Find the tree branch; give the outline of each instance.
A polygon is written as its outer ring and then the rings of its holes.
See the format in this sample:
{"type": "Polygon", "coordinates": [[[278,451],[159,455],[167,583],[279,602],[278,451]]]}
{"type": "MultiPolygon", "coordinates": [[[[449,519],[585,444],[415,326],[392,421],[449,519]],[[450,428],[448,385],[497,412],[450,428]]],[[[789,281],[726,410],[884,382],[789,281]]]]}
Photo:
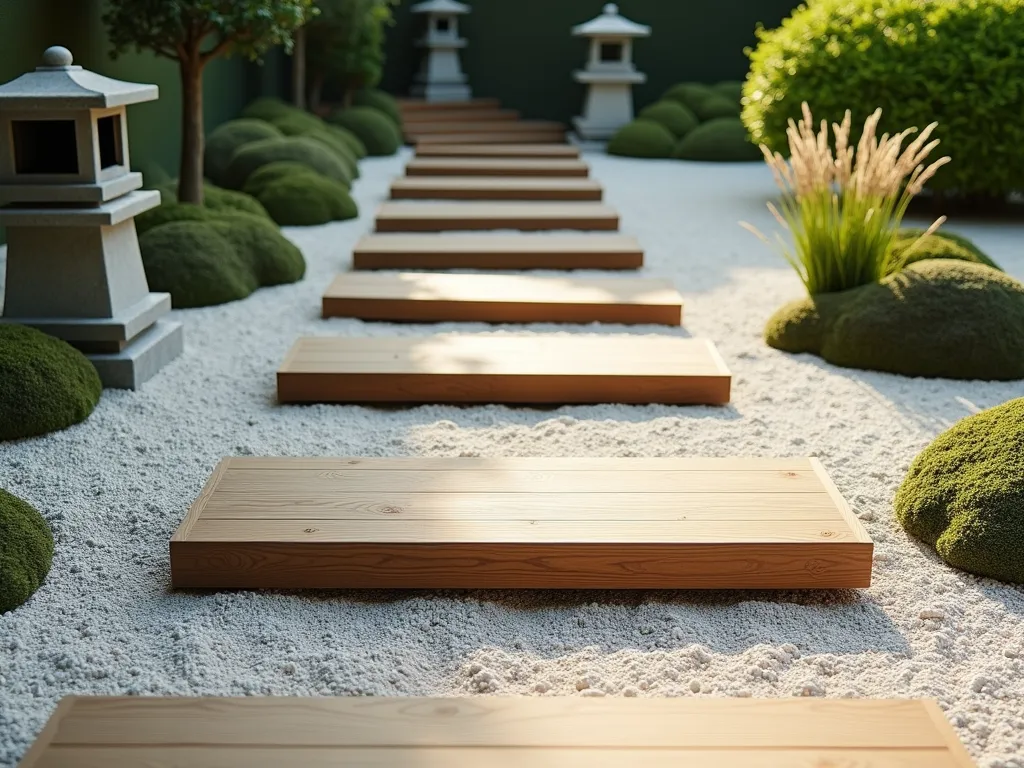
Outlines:
{"type": "Polygon", "coordinates": [[[221,55],[230,45],[232,41],[222,36],[212,48],[205,52],[200,53],[199,59],[201,64],[205,65],[208,61],[221,55]]]}

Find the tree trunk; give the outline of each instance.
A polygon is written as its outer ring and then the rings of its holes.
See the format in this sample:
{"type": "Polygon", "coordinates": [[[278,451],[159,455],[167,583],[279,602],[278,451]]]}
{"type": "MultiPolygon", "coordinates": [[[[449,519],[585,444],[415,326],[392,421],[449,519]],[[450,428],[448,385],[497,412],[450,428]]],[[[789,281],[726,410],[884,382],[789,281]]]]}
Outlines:
{"type": "Polygon", "coordinates": [[[294,34],[294,44],[292,58],[292,96],[294,105],[302,109],[306,109],[306,32],[305,27],[299,27],[294,34]]]}
{"type": "Polygon", "coordinates": [[[318,114],[321,106],[322,92],[325,81],[325,76],[321,73],[317,73],[313,79],[310,91],[310,110],[318,114]]]}
{"type": "Polygon", "coordinates": [[[197,55],[189,60],[181,60],[180,65],[182,88],[182,147],[178,189],[179,202],[203,205],[203,159],[204,147],[202,65],[197,55]]]}

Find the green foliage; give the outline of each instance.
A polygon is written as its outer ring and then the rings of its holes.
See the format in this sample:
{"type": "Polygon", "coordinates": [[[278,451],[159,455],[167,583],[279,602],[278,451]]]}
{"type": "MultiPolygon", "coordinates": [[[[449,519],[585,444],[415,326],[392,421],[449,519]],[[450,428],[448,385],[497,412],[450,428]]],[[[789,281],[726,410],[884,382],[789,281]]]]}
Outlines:
{"type": "Polygon", "coordinates": [[[395,154],[402,142],[400,130],[388,117],[376,109],[369,107],[352,107],[335,112],[328,118],[329,122],[347,129],[356,135],[364,145],[370,156],[385,156],[395,154]]]}
{"type": "Polygon", "coordinates": [[[857,125],[878,107],[884,111],[880,131],[894,133],[911,125],[922,128],[936,120],[939,126],[935,134],[954,161],[929,181],[930,188],[968,195],[1000,195],[1024,188],[1024,58],[1018,54],[1024,46],[1024,3],[1017,0],[821,0],[801,6],[776,30],[758,29],[759,46],[749,54],[752,66],[744,91],[747,100],[742,117],[757,142],[785,152],[787,120],[799,118],[801,101],[809,102],[817,117],[838,122],[849,108],[857,125]]]}
{"type": "Polygon", "coordinates": [[[353,93],[352,106],[358,106],[371,107],[385,114],[401,129],[403,123],[400,109],[396,100],[392,95],[382,90],[371,88],[365,88],[353,93]]]}
{"type": "Polygon", "coordinates": [[[0,615],[13,610],[27,601],[42,585],[50,570],[54,548],[54,541],[49,526],[36,509],[24,501],[0,488],[0,615]]]}
{"type": "Polygon", "coordinates": [[[207,207],[186,203],[180,203],[170,198],[170,202],[166,202],[135,217],[136,230],[139,236],[158,226],[177,221],[211,221],[215,216],[207,207]]]}
{"type": "Polygon", "coordinates": [[[206,176],[216,184],[222,185],[227,168],[236,151],[246,144],[261,140],[282,137],[282,132],[269,123],[260,119],[244,118],[226,122],[214,129],[205,139],[204,170],[206,176]]]}
{"type": "Polygon", "coordinates": [[[83,421],[91,414],[100,398],[102,387],[97,371],[85,356],[65,342],[28,327],[3,323],[0,327],[0,440],[11,440],[40,435],[63,429],[83,421]]]}
{"type": "Polygon", "coordinates": [[[904,265],[928,259],[952,259],[977,263],[1001,270],[997,264],[972,242],[968,238],[943,230],[922,239],[925,230],[905,228],[898,232],[893,242],[894,260],[904,265]],[[907,252],[913,245],[913,251],[907,252]],[[919,240],[918,245],[913,244],[919,240]]]}
{"type": "Polygon", "coordinates": [[[664,99],[648,106],[639,113],[639,119],[648,120],[655,122],[669,130],[677,140],[681,138],[697,127],[699,121],[692,111],[677,101],[664,99]]]}
{"type": "MultiPolygon", "coordinates": [[[[284,236],[271,220],[264,218],[256,219],[244,213],[225,213],[213,222],[214,229],[230,243],[246,263],[258,286],[264,287],[295,283],[304,278],[306,267],[305,260],[300,250],[284,236]]],[[[306,173],[315,178],[333,184],[307,170],[306,173]]]]}
{"type": "Polygon", "coordinates": [[[246,105],[241,114],[243,119],[252,119],[270,122],[277,118],[293,114],[306,115],[306,112],[276,97],[263,96],[256,99],[246,105]]]}
{"type": "Polygon", "coordinates": [[[308,226],[324,224],[331,221],[355,218],[358,214],[357,206],[343,186],[321,176],[298,164],[282,162],[267,165],[255,172],[247,182],[246,190],[255,196],[266,208],[275,221],[282,225],[299,226],[308,226]]]}
{"type": "Polygon", "coordinates": [[[663,94],[662,99],[677,101],[695,113],[698,105],[710,97],[717,95],[712,87],[701,83],[691,82],[682,82],[671,87],[663,94]]]}
{"type": "Polygon", "coordinates": [[[266,211],[253,197],[242,192],[220,188],[208,184],[205,185],[204,206],[209,210],[217,214],[236,212],[245,213],[258,218],[267,219],[268,215],[266,211]]]}
{"type": "Polygon", "coordinates": [[[741,108],[739,100],[730,99],[718,93],[714,93],[706,98],[698,100],[694,107],[694,112],[701,122],[709,121],[718,118],[739,117],[741,113],[741,108]]]}
{"type": "Polygon", "coordinates": [[[311,113],[273,97],[262,97],[252,101],[242,112],[248,118],[268,122],[278,129],[279,135],[296,136],[316,134],[326,131],[330,136],[323,141],[334,145],[334,139],[341,139],[349,150],[349,154],[358,160],[366,156],[365,148],[356,136],[349,131],[328,123],[311,113]]]}
{"type": "Polygon", "coordinates": [[[176,202],[177,184],[174,180],[158,187],[164,202],[159,206],[135,217],[136,230],[140,235],[160,225],[174,221],[210,221],[225,212],[241,212],[265,219],[269,218],[265,209],[252,197],[241,192],[219,188],[209,184],[204,184],[204,202],[202,206],[176,202]]]}
{"type": "Polygon", "coordinates": [[[895,497],[894,508],[896,518],[910,534],[935,547],[940,557],[952,566],[976,574],[1015,583],[1024,583],[1024,401],[1023,397],[965,418],[943,433],[916,458],[895,497]]]}
{"type": "Polygon", "coordinates": [[[671,153],[672,157],[679,159],[697,161],[732,162],[751,161],[764,159],[761,152],[751,141],[744,126],[738,118],[723,117],[711,120],[698,126],[680,141],[671,153]]]}
{"type": "Polygon", "coordinates": [[[654,158],[665,158],[669,157],[675,144],[675,138],[668,128],[657,122],[647,119],[637,119],[621,128],[607,144],[607,153],[629,157],[654,158]]]}
{"type": "Polygon", "coordinates": [[[1024,378],[1024,284],[990,267],[965,261],[937,259],[918,262],[880,281],[839,293],[817,295],[790,303],[775,313],[766,325],[765,338],[768,345],[786,352],[811,352],[836,365],[915,376],[989,380],[1012,380],[1024,378]]]}
{"type": "Polygon", "coordinates": [[[238,150],[229,165],[225,175],[225,186],[231,189],[239,190],[243,188],[248,177],[257,169],[272,162],[283,161],[291,161],[299,163],[322,175],[348,187],[351,183],[352,177],[347,165],[321,143],[309,137],[300,136],[265,140],[248,144],[238,150]]]}
{"type": "Polygon", "coordinates": [[[288,115],[277,118],[271,123],[286,136],[306,136],[322,144],[330,150],[345,166],[352,178],[358,178],[359,174],[357,156],[337,126],[331,126],[313,115],[306,113],[288,115]]]}
{"type": "Polygon", "coordinates": [[[711,87],[715,93],[722,96],[736,104],[740,104],[743,95],[744,81],[722,81],[711,87]]]}
{"type": "MultiPolygon", "coordinates": [[[[380,81],[384,62],[384,28],[393,23],[392,8],[398,0],[317,0],[321,13],[307,28],[307,62],[314,82],[321,83],[328,80],[338,84],[349,95],[355,90],[373,87],[380,81]]],[[[346,96],[346,104],[350,103],[351,97],[346,96]]]]}
{"type": "Polygon", "coordinates": [[[168,182],[171,178],[167,171],[157,162],[149,161],[145,161],[134,169],[143,174],[143,189],[153,189],[168,182]]]}

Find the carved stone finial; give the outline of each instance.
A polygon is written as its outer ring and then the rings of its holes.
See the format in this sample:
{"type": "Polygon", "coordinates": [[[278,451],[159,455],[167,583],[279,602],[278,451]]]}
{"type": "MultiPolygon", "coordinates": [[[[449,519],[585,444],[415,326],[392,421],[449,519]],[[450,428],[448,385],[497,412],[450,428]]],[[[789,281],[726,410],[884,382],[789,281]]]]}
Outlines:
{"type": "Polygon", "coordinates": [[[67,48],[60,46],[52,46],[43,53],[42,60],[43,66],[52,68],[63,67],[70,67],[73,63],[73,58],[72,54],[67,48]]]}

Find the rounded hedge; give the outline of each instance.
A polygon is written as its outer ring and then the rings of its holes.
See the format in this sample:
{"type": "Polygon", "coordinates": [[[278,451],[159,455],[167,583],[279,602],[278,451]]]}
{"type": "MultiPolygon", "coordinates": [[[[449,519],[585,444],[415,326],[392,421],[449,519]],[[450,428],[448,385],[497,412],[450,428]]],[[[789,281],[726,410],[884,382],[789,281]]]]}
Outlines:
{"type": "Polygon", "coordinates": [[[690,82],[683,82],[672,86],[662,95],[662,99],[674,100],[695,112],[698,104],[711,97],[717,95],[712,87],[702,83],[690,82]]]}
{"type": "Polygon", "coordinates": [[[258,119],[244,118],[226,122],[214,129],[206,138],[204,156],[204,175],[215,183],[222,186],[227,168],[238,149],[251,142],[282,137],[283,133],[270,123],[258,119]]]}
{"type": "Polygon", "coordinates": [[[946,259],[933,259],[914,263],[904,270],[881,281],[844,292],[807,297],[784,306],[768,320],[764,338],[770,346],[790,353],[816,353],[828,362],[845,367],[883,371],[909,376],[986,380],[1014,380],[1024,378],[1024,284],[995,269],[978,263],[946,259]]]}
{"type": "Polygon", "coordinates": [[[272,121],[275,117],[296,113],[304,114],[304,111],[280,99],[273,97],[260,97],[249,103],[242,111],[242,117],[268,121],[272,121]]]}
{"type": "Polygon", "coordinates": [[[83,421],[92,413],[102,394],[102,385],[93,364],[79,351],[63,341],[31,328],[14,324],[0,324],[0,440],[10,440],[36,436],[63,429],[83,421]]]}
{"type": "Polygon", "coordinates": [[[272,162],[285,161],[297,162],[322,175],[348,187],[351,183],[352,176],[345,164],[334,154],[321,143],[309,137],[300,136],[260,141],[245,145],[234,156],[226,172],[225,184],[229,189],[242,190],[246,181],[255,170],[272,162]]]}
{"type": "Polygon", "coordinates": [[[712,88],[715,93],[724,97],[737,104],[741,102],[743,95],[744,81],[722,81],[713,85],[712,88]]]}
{"type": "Polygon", "coordinates": [[[639,113],[639,119],[649,120],[657,123],[670,131],[676,139],[681,138],[697,127],[699,121],[695,114],[688,108],[675,100],[664,99],[648,106],[639,113]]]}
{"type": "Polygon", "coordinates": [[[140,235],[160,225],[174,221],[206,221],[214,219],[221,213],[241,212],[265,219],[269,219],[268,213],[253,197],[242,192],[224,189],[208,184],[204,184],[204,202],[202,206],[177,202],[177,183],[173,181],[158,188],[162,196],[162,204],[135,217],[136,232],[140,235]]]}
{"type": "Polygon", "coordinates": [[[965,418],[943,433],[916,458],[895,497],[894,508],[896,518],[910,534],[935,547],[938,555],[950,565],[977,574],[1015,583],[1024,583],[1024,397],[965,418]]]}
{"type": "MultiPolygon", "coordinates": [[[[906,264],[931,259],[952,259],[977,263],[1001,270],[999,266],[971,241],[967,238],[950,232],[940,231],[924,239],[907,258],[906,264]]],[[[901,229],[892,245],[894,253],[899,255],[913,244],[924,234],[924,230],[916,229],[901,229]]]]}
{"type": "Polygon", "coordinates": [[[922,128],[937,120],[935,136],[943,141],[938,151],[954,160],[929,182],[928,187],[968,195],[1001,195],[1024,188],[1024,59],[1017,54],[1024,45],[1024,5],[1018,0],[821,0],[800,7],[776,30],[758,29],[759,43],[750,55],[752,67],[743,93],[747,101],[742,115],[756,142],[785,152],[787,120],[799,118],[801,101],[809,102],[816,118],[840,122],[846,109],[851,109],[855,127],[879,106],[884,110],[878,132],[894,133],[909,127],[922,128]]]}
{"type": "Polygon", "coordinates": [[[54,548],[53,536],[48,525],[37,510],[24,501],[0,488],[0,614],[6,613],[25,603],[42,585],[50,570],[54,548]]]}
{"type": "Polygon", "coordinates": [[[392,120],[375,108],[363,106],[356,106],[333,113],[329,118],[329,122],[347,129],[354,133],[364,145],[370,156],[385,156],[395,154],[402,142],[401,132],[392,120]]]}
{"type": "MultiPolygon", "coordinates": [[[[285,237],[274,223],[267,219],[254,219],[246,214],[237,213],[224,215],[212,223],[214,229],[231,244],[242,258],[260,288],[297,282],[305,276],[306,264],[300,249],[285,237]]],[[[311,172],[304,172],[318,180],[334,184],[311,172]]]]}
{"type": "Polygon", "coordinates": [[[324,145],[342,161],[352,178],[358,178],[359,174],[357,154],[341,134],[329,129],[326,123],[312,115],[304,114],[289,114],[276,119],[271,124],[286,136],[306,136],[324,145]]]}
{"type": "Polygon", "coordinates": [[[403,123],[401,112],[397,100],[390,94],[384,91],[372,88],[359,90],[354,93],[352,102],[353,106],[358,106],[374,108],[386,115],[400,129],[403,123]]]}
{"type": "Polygon", "coordinates": [[[266,219],[268,215],[265,209],[251,196],[239,191],[225,189],[211,185],[204,185],[204,207],[215,213],[224,213],[239,212],[266,219]]]}
{"type": "Polygon", "coordinates": [[[282,225],[299,226],[320,225],[331,221],[356,218],[358,214],[357,206],[343,186],[310,171],[298,163],[278,162],[262,167],[252,174],[246,185],[246,190],[262,203],[276,222],[282,225]]]}
{"type": "Polygon", "coordinates": [[[697,161],[734,162],[762,160],[763,156],[759,148],[752,143],[742,122],[737,118],[724,117],[711,120],[698,126],[678,143],[671,154],[678,159],[697,161]]]}
{"type": "Polygon", "coordinates": [[[637,119],[619,129],[609,142],[606,149],[609,154],[631,157],[652,158],[665,158],[669,157],[675,144],[675,137],[668,129],[659,123],[646,119],[637,119]]]}
{"type": "Polygon", "coordinates": [[[719,118],[739,118],[741,114],[741,105],[739,99],[732,99],[716,93],[696,102],[694,112],[700,121],[704,122],[719,118]]]}

